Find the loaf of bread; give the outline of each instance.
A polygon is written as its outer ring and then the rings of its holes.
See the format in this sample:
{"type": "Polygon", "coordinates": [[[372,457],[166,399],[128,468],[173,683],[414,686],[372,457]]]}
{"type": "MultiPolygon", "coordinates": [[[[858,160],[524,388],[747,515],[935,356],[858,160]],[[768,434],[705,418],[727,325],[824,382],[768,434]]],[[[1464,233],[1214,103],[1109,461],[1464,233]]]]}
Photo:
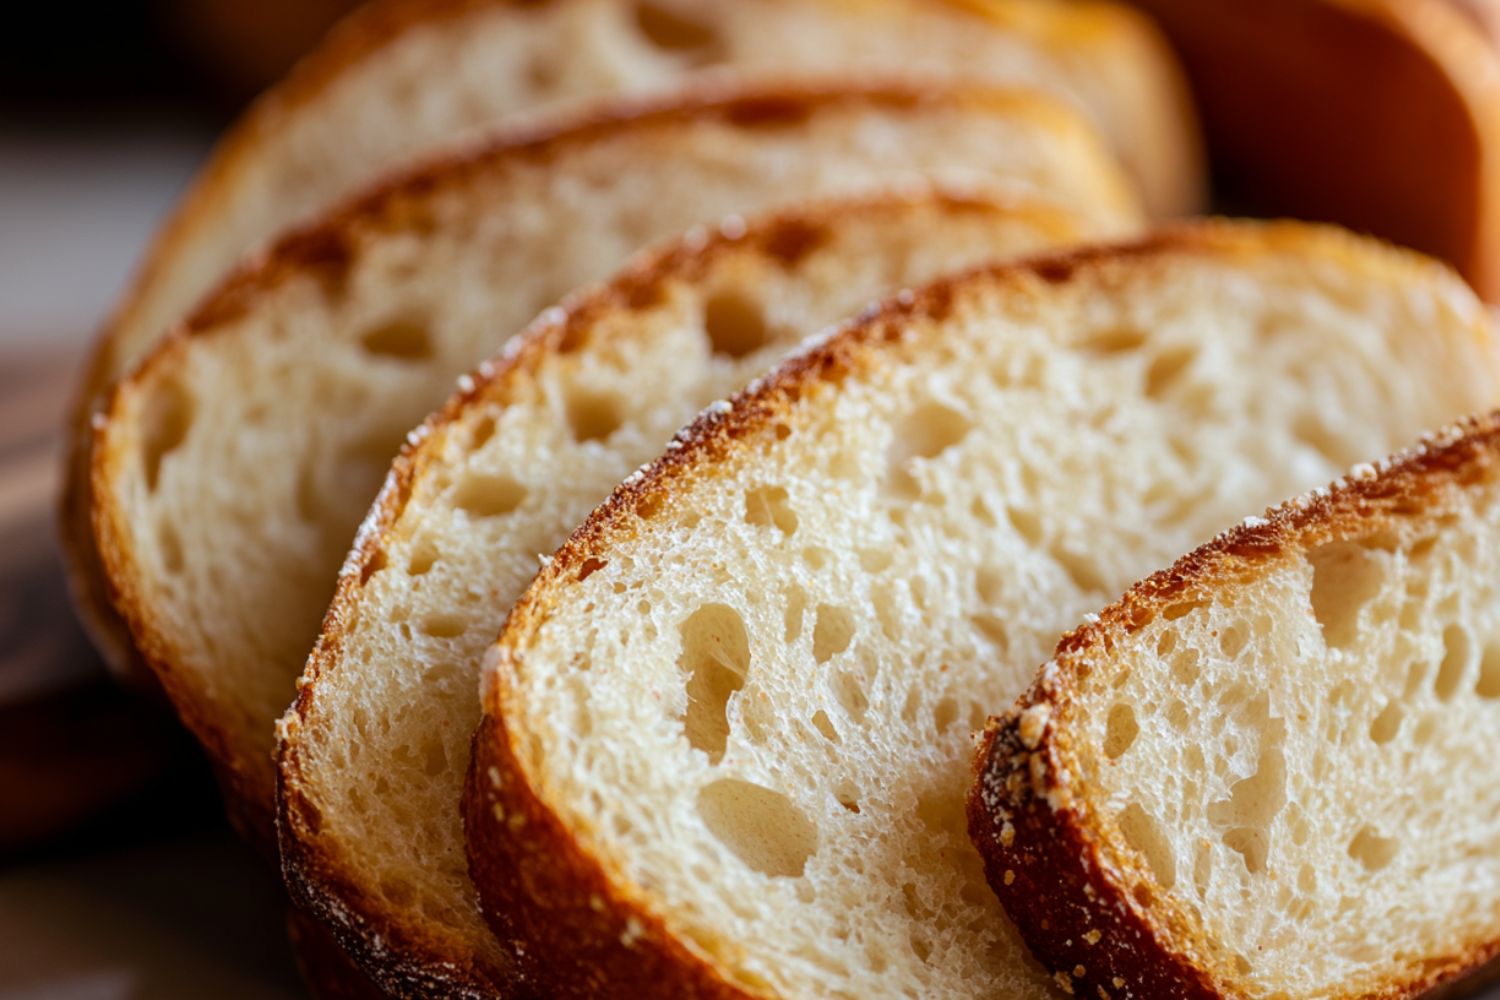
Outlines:
{"type": "Polygon", "coordinates": [[[139,667],[126,629],[110,607],[97,552],[91,547],[87,502],[89,421],[111,383],[129,373],[168,329],[183,319],[243,255],[364,187],[396,165],[503,124],[548,122],[601,98],[663,93],[728,76],[768,84],[790,74],[870,79],[898,74],[1036,88],[1072,102],[1107,136],[1157,213],[1184,213],[1199,206],[1203,181],[1196,130],[1173,58],[1148,20],[1124,6],[1093,1],[1062,4],[1041,0],[623,0],[378,0],[355,14],[231,130],[164,225],[93,352],[78,394],[63,520],[77,605],[102,649],[123,672],[139,667]]]}
{"type": "Polygon", "coordinates": [[[544,565],[489,655],[465,808],[470,867],[488,919],[532,983],[546,996],[627,995],[647,984],[664,996],[1047,996],[1053,983],[1030,959],[989,889],[964,825],[974,728],[1023,690],[1061,631],[1144,573],[1249,512],[1329,478],[1359,456],[1385,453],[1428,427],[1500,398],[1500,350],[1486,310],[1453,275],[1434,263],[1335,231],[1291,224],[1200,223],[1146,239],[970,273],[893,299],[800,354],[730,403],[712,406],[649,468],[627,480],[544,565]]]}
{"type": "Polygon", "coordinates": [[[929,175],[960,185],[996,185],[1068,202],[1084,217],[1135,219],[1129,187],[1088,126],[1064,107],[1028,94],[982,90],[774,90],[691,98],[607,117],[436,163],[376,190],[251,262],[115,391],[96,426],[92,484],[95,533],[117,608],[181,715],[220,767],[231,804],[266,841],[271,835],[274,790],[273,723],[290,701],[354,532],[408,431],[450,394],[454,380],[572,288],[606,277],[640,246],[705,221],[797,196],[850,192],[929,175]]]}
{"type": "Polygon", "coordinates": [[[1500,776],[1490,735],[1500,730],[1500,592],[1500,414],[1465,423],[1386,463],[1356,466],[1345,480],[1252,518],[1143,582],[1067,637],[1016,708],[991,722],[983,738],[969,803],[970,828],[992,885],[1037,957],[1079,996],[1280,997],[1415,996],[1500,953],[1500,776]]]}
{"type": "MultiPolygon", "coordinates": [[[[1253,212],[1323,219],[1371,233],[1449,260],[1487,299],[1500,299],[1500,56],[1482,28],[1453,0],[1135,0],[1159,20],[1181,54],[1203,112],[1219,193],[1253,212]]],[[[1467,0],[1477,10],[1490,2],[1467,0]]]]}
{"type": "MultiPolygon", "coordinates": [[[[425,427],[397,464],[347,563],[294,707],[284,719],[280,749],[280,839],[284,870],[296,895],[339,930],[393,989],[422,990],[417,983],[502,982],[507,951],[487,932],[466,875],[459,805],[470,739],[479,717],[478,684],[481,657],[537,567],[537,555],[553,551],[624,476],[647,460],[704,405],[743,386],[801,340],[880,295],[957,268],[1119,231],[1120,225],[1026,202],[1001,202],[934,191],[828,202],[693,232],[640,260],[606,285],[548,313],[425,427]]],[[[768,494],[755,517],[780,517],[776,497],[768,494]]]]}

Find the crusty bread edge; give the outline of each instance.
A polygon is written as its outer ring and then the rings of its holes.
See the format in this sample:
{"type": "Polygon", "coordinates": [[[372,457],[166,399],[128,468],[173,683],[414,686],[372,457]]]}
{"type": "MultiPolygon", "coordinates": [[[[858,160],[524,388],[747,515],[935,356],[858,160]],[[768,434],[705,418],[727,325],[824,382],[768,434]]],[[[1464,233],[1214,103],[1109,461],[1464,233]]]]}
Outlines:
{"type": "MultiPolygon", "coordinates": [[[[1377,466],[1361,465],[1331,487],[1290,501],[1231,529],[1130,589],[1119,601],[1064,638],[1033,686],[1006,715],[992,718],[981,736],[967,808],[971,836],[984,860],[987,878],[1037,958],[1071,988],[1092,996],[1096,986],[1115,997],[1231,997],[1241,995],[1236,973],[1183,906],[1157,892],[1148,864],[1127,846],[1113,842],[1100,826],[1099,811],[1080,781],[1079,758],[1090,751],[1077,745],[1068,723],[1078,703],[1077,679],[1091,670],[1091,660],[1177,604],[1213,598],[1218,588],[1324,542],[1378,535],[1403,522],[1440,516],[1457,492],[1500,476],[1500,415],[1500,411],[1461,422],[1377,466]]],[[[1405,998],[1453,983],[1500,955],[1500,921],[1476,931],[1458,952],[1423,959],[1421,969],[1350,987],[1331,997],[1405,998]]]]}
{"type": "Polygon", "coordinates": [[[1436,261],[1326,227],[1299,223],[1227,223],[1212,220],[1167,227],[1136,242],[1082,247],[1011,264],[982,267],[888,299],[793,357],[724,406],[711,407],[679,435],[665,455],[618,487],[546,564],[512,612],[486,666],[482,694],[484,717],[475,737],[464,802],[470,870],[487,916],[501,941],[513,941],[529,976],[549,994],[566,995],[581,982],[631,982],[633,976],[648,976],[689,996],[752,996],[750,990],[726,981],[700,949],[687,947],[655,911],[648,893],[605,865],[552,809],[526,764],[510,715],[507,678],[524,659],[526,643],[549,615],[559,589],[592,570],[592,560],[607,557],[613,539],[631,537],[640,522],[671,503],[678,488],[700,475],[713,475],[715,465],[747,438],[773,430],[795,407],[802,394],[878,363],[881,346],[921,337],[952,314],[959,299],[978,288],[999,286],[1021,296],[1124,260],[1204,253],[1249,257],[1288,246],[1308,246],[1376,275],[1458,282],[1450,270],[1436,261]]]}
{"type": "Polygon", "coordinates": [[[608,283],[578,294],[559,308],[550,310],[510,343],[504,354],[467,377],[460,391],[425,422],[402,449],[345,562],[317,644],[298,684],[298,694],[278,730],[278,820],[283,872],[294,897],[340,931],[353,950],[375,960],[369,946],[352,942],[372,936],[383,941],[379,964],[388,969],[393,955],[415,968],[464,966],[463,947],[437,940],[415,940],[398,928],[403,920],[359,888],[359,861],[319,841],[316,809],[303,791],[299,733],[317,711],[319,690],[340,670],[343,641],[354,626],[365,582],[387,559],[387,552],[414,486],[443,447],[443,440],[476,404],[507,405],[514,385],[531,377],[538,366],[556,354],[578,349],[593,336],[600,316],[653,309],[665,282],[693,281],[714,270],[724,257],[758,254],[789,268],[821,245],[829,217],[880,211],[893,203],[931,202],[950,212],[998,210],[1026,215],[1059,227],[1069,212],[1040,202],[1014,202],[992,192],[981,195],[945,188],[918,187],[910,191],[889,191],[820,200],[727,223],[719,229],[677,237],[646,251],[608,283]]]}

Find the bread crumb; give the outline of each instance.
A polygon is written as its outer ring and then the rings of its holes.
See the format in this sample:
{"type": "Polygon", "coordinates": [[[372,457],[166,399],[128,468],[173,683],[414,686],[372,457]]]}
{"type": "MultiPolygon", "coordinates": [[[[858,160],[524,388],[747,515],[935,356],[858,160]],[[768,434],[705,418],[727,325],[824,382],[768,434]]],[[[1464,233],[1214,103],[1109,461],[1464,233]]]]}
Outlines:
{"type": "Polygon", "coordinates": [[[1090,945],[1096,945],[1102,938],[1102,933],[1097,929],[1092,929],[1083,935],[1084,941],[1090,945]]]}
{"type": "Polygon", "coordinates": [[[1125,981],[1120,977],[1117,976],[1112,978],[1112,985],[1117,989],[1122,989],[1125,985],[1125,981]]]}
{"type": "Polygon", "coordinates": [[[1086,968],[1081,964],[1075,966],[1073,973],[1074,978],[1083,979],[1086,975],[1086,968]]]}
{"type": "Polygon", "coordinates": [[[1054,974],[1054,979],[1059,987],[1066,993],[1070,995],[1074,993],[1072,982],[1072,978],[1067,972],[1059,971],[1054,974]]]}
{"type": "Polygon", "coordinates": [[[1014,842],[1015,832],[1013,825],[1007,820],[1002,826],[1000,834],[1000,839],[1002,846],[1008,847],[1014,842]]]}
{"type": "Polygon", "coordinates": [[[1016,877],[1014,870],[1008,869],[1004,873],[1003,878],[1004,884],[1008,886],[1014,883],[1016,877]]]}
{"type": "Polygon", "coordinates": [[[645,931],[643,926],[635,916],[629,916],[626,922],[624,931],[620,935],[620,942],[624,947],[633,948],[637,942],[645,936],[645,931]]]}
{"type": "Polygon", "coordinates": [[[1021,711],[1018,728],[1018,733],[1023,746],[1030,750],[1034,750],[1040,742],[1051,713],[1050,707],[1045,704],[1036,704],[1021,711]]]}

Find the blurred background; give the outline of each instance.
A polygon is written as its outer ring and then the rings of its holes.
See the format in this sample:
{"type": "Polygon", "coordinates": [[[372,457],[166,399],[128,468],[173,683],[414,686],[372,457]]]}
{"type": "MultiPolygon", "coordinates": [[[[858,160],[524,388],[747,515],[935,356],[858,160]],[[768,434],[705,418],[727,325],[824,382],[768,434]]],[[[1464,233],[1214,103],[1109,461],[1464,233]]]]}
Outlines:
{"type": "Polygon", "coordinates": [[[52,508],[57,476],[56,438],[81,356],[162,217],[228,121],[352,3],[347,0],[142,0],[109,4],[43,4],[30,8],[25,29],[0,32],[0,943],[0,999],[174,997],[261,998],[300,993],[283,930],[283,897],[258,860],[230,833],[201,757],[169,717],[116,692],[71,616],[53,541],[52,508]]]}
{"type": "MultiPolygon", "coordinates": [[[[32,5],[26,26],[0,32],[0,1000],[212,997],[224,999],[295,996],[301,992],[284,935],[284,896],[259,860],[231,834],[201,756],[165,712],[115,690],[78,628],[68,604],[53,536],[58,435],[83,351],[121,290],[157,225],[227,122],[354,3],[349,0],[124,0],[110,5],[32,5]]],[[[1332,218],[1337,196],[1352,200],[1343,220],[1372,230],[1388,205],[1351,183],[1309,188],[1300,161],[1284,155],[1338,140],[1326,153],[1356,157],[1379,182],[1411,192],[1402,205],[1419,208],[1421,156],[1404,159],[1378,128],[1366,129],[1376,156],[1348,146],[1342,133],[1325,134],[1319,114],[1343,101],[1378,124],[1387,107],[1366,97],[1384,88],[1405,95],[1430,84],[1431,70],[1417,62],[1399,65],[1375,42],[1358,50],[1376,53],[1366,75],[1342,81],[1320,62],[1322,104],[1274,98],[1277,81],[1300,96],[1307,88],[1275,64],[1261,80],[1277,114],[1260,118],[1274,144],[1233,116],[1208,114],[1218,206],[1332,218]],[[1244,192],[1253,187],[1280,203],[1256,205],[1244,192]]],[[[1183,31],[1211,38],[1225,26],[1194,17],[1210,7],[1286,20],[1282,38],[1333,53],[1344,36],[1293,0],[1138,0],[1183,31]]],[[[1258,116],[1256,101],[1238,102],[1245,78],[1203,43],[1188,62],[1201,101],[1258,116]]],[[[1500,37],[1500,0],[1454,0],[1493,38],[1500,37]]],[[[1444,234],[1428,234],[1418,220],[1406,241],[1442,252],[1444,234]]]]}

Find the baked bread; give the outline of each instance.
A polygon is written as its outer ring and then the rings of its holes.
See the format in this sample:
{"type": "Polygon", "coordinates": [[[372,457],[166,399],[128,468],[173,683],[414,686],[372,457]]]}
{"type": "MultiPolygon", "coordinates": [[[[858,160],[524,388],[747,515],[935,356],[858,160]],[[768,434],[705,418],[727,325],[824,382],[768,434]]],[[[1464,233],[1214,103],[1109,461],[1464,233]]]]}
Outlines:
{"type": "Polygon", "coordinates": [[[868,77],[895,72],[1037,87],[1073,100],[1106,134],[1138,180],[1155,212],[1186,213],[1199,205],[1203,179],[1196,134],[1184,87],[1169,51],[1147,19],[1126,7],[1096,1],[1062,4],[1038,0],[550,0],[382,0],[353,15],[229,133],[160,232],[90,359],[74,410],[74,446],[62,517],[76,602],[102,650],[124,672],[136,660],[126,631],[108,603],[97,553],[91,548],[87,503],[89,420],[113,382],[129,373],[168,328],[182,320],[244,254],[364,186],[395,165],[443,144],[462,142],[496,123],[535,122],[603,97],[665,92],[714,75],[770,80],[789,73],[868,77]]]}
{"type": "Polygon", "coordinates": [[[1128,186],[1087,125],[1060,105],[1026,94],[984,90],[780,90],[687,99],[619,114],[438,163],[383,187],[294,236],[240,272],[113,394],[96,430],[91,503],[97,540],[118,610],[185,721],[221,769],[232,807],[251,810],[253,832],[270,840],[274,797],[273,722],[288,705],[356,528],[408,431],[450,394],[455,379],[575,286],[604,278],[640,246],[703,221],[795,196],[854,191],[929,174],[956,184],[1005,184],[1010,190],[1046,193],[1106,219],[1135,217],[1128,186]]]}
{"type": "MultiPolygon", "coordinates": [[[[915,191],[807,206],[685,236],[644,257],[606,285],[548,313],[426,425],[398,462],[341,573],[338,590],[280,738],[280,842],[284,870],[296,896],[335,927],[393,987],[416,980],[427,970],[469,970],[466,980],[493,983],[508,954],[487,931],[467,876],[459,806],[470,738],[477,723],[479,661],[537,567],[537,554],[551,552],[608,492],[706,404],[743,386],[804,338],[884,293],[956,268],[1120,231],[1120,225],[1030,203],[915,191]]],[[[763,516],[777,517],[775,496],[767,496],[763,516]]]]}
{"type": "Polygon", "coordinates": [[[627,480],[540,570],[486,661],[483,707],[464,803],[471,872],[495,931],[545,996],[629,995],[646,983],[665,996],[1044,996],[1051,987],[1004,918],[964,828],[972,744],[988,708],[1019,695],[1061,630],[1150,568],[1270,500],[1325,481],[1357,455],[1387,453],[1398,441],[1500,397],[1500,349],[1484,307],[1443,267],[1342,233],[1301,225],[1203,224],[1165,231],[1134,245],[1098,248],[970,273],[891,300],[790,360],[730,404],[711,406],[654,465],[627,480]]]}
{"type": "Polygon", "coordinates": [[[1500,953],[1500,786],[1488,735],[1500,729],[1500,600],[1493,571],[1500,545],[1500,414],[1462,424],[1379,466],[1357,465],[1346,479],[1249,520],[1147,579],[1067,637],[1017,706],[986,728],[969,801],[970,828],[992,885],[1036,956],[1083,997],[1102,989],[1115,997],[1416,997],[1500,953]]]}
{"type": "Polygon", "coordinates": [[[1159,20],[1180,53],[1201,106],[1219,193],[1256,212],[1335,221],[1452,261],[1486,298],[1500,298],[1500,57],[1479,26],[1450,0],[1135,0],[1159,20]]]}

